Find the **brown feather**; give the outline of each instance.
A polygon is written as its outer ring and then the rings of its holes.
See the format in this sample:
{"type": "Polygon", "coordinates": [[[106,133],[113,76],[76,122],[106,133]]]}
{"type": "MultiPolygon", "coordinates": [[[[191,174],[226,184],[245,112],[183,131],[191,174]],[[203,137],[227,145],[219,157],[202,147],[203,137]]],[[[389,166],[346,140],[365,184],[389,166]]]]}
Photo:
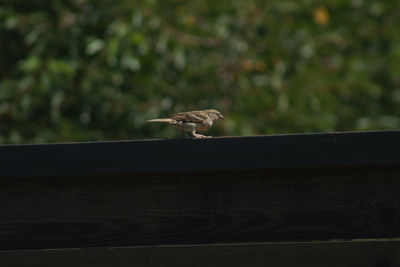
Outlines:
{"type": "Polygon", "coordinates": [[[159,122],[163,123],[176,124],[177,122],[176,120],[169,118],[159,118],[161,119],[156,119],[146,120],[146,122],[159,122]]]}
{"type": "Polygon", "coordinates": [[[177,121],[190,122],[196,123],[200,123],[207,119],[208,117],[207,113],[206,113],[203,111],[193,111],[189,112],[183,112],[171,115],[169,118],[173,119],[177,121]]]}

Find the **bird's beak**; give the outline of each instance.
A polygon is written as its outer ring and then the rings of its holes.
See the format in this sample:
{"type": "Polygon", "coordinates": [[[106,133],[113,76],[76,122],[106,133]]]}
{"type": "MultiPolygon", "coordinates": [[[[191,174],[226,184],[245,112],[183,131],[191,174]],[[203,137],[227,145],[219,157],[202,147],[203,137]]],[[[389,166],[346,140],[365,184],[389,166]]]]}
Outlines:
{"type": "Polygon", "coordinates": [[[224,118],[221,114],[219,118],[220,120],[224,120],[224,118]]]}

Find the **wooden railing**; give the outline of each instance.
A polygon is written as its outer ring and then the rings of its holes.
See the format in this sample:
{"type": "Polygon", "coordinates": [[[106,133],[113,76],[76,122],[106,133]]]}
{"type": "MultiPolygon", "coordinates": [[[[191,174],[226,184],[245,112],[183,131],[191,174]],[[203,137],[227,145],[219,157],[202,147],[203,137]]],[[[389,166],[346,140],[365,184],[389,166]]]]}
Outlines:
{"type": "Polygon", "coordinates": [[[0,146],[0,251],[0,263],[9,266],[268,266],[400,266],[400,194],[400,132],[394,131],[310,134],[202,139],[127,141],[57,144],[0,146]]]}

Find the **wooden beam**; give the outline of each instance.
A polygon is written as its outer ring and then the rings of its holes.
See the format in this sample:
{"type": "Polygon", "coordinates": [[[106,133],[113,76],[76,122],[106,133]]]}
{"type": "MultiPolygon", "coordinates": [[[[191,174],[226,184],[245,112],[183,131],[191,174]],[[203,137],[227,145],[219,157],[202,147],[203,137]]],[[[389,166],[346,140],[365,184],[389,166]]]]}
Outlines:
{"type": "Polygon", "coordinates": [[[396,131],[382,132],[313,134],[298,135],[227,138],[167,140],[6,146],[0,146],[0,241],[0,250],[89,247],[204,244],[252,242],[295,241],[366,238],[392,238],[400,236],[400,159],[398,152],[400,133],[396,131]]]}
{"type": "Polygon", "coordinates": [[[274,168],[322,167],[335,166],[354,166],[400,164],[400,157],[398,157],[398,147],[400,147],[400,131],[373,131],[371,132],[357,132],[283,135],[243,137],[232,137],[201,139],[149,140],[53,144],[21,145],[0,146],[0,160],[1,164],[0,178],[49,176],[95,174],[113,174],[147,172],[151,173],[160,172],[247,170],[274,168]]]}
{"type": "Polygon", "coordinates": [[[36,177],[0,180],[0,250],[17,249],[149,245],[172,244],[210,244],[215,243],[285,241],[398,237],[400,233],[400,167],[361,167],[282,169],[253,171],[161,173],[157,174],[88,176],[36,177]]]}
{"type": "Polygon", "coordinates": [[[352,267],[356,266],[371,267],[383,267],[400,266],[400,241],[352,241],[350,242],[328,242],[294,243],[241,244],[223,245],[189,246],[169,246],[110,248],[73,249],[21,251],[10,251],[0,252],[0,261],[4,266],[17,267],[33,266],[50,267],[56,266],[61,267],[89,267],[93,266],[100,267],[117,267],[130,266],[153,267],[160,266],[169,267],[185,267],[189,266],[196,267],[229,267],[268,266],[291,267],[305,266],[310,267],[352,267]]]}

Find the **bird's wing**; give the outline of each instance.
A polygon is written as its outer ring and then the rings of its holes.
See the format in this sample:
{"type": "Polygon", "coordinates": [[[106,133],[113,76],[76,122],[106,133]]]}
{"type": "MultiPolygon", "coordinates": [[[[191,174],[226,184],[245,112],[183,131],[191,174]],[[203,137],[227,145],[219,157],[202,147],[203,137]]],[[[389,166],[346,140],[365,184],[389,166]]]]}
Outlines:
{"type": "Polygon", "coordinates": [[[184,112],[171,115],[169,118],[173,119],[177,121],[189,122],[196,123],[200,123],[207,119],[208,119],[208,114],[203,111],[192,111],[190,112],[184,112]]]}

